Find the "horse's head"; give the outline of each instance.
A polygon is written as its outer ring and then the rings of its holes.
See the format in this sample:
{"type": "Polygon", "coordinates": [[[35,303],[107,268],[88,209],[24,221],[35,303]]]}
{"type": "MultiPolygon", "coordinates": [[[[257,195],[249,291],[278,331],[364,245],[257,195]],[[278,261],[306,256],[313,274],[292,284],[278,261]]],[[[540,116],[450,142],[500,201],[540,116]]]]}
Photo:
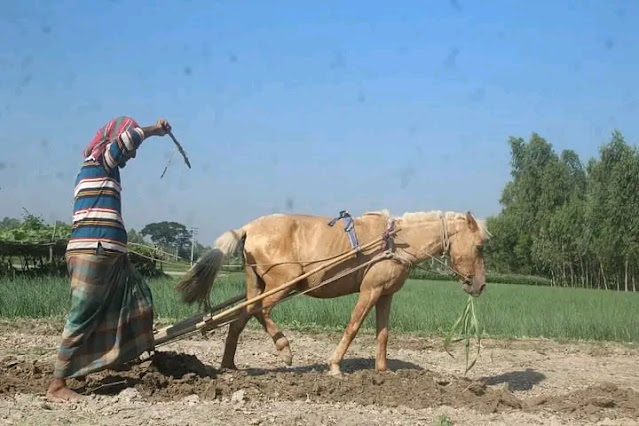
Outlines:
{"type": "Polygon", "coordinates": [[[450,241],[449,251],[452,267],[461,274],[461,281],[464,287],[464,291],[474,296],[479,296],[485,288],[486,282],[483,254],[483,249],[484,243],[490,235],[483,224],[479,224],[469,212],[468,212],[464,223],[459,224],[454,235],[451,236],[450,241]]]}

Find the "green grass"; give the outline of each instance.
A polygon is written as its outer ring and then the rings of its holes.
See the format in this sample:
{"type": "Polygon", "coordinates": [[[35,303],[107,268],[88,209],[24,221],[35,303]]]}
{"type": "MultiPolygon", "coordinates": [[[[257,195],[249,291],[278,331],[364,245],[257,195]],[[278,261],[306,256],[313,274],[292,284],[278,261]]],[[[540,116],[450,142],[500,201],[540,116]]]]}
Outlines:
{"type": "MultiPolygon", "coordinates": [[[[477,316],[486,336],[513,338],[530,337],[543,337],[561,340],[582,340],[639,342],[639,317],[636,310],[639,305],[639,293],[632,293],[507,284],[489,284],[485,293],[475,301],[477,316]]],[[[395,295],[391,310],[391,332],[405,332],[443,336],[448,332],[464,308],[468,297],[456,282],[409,280],[403,289],[395,295]]],[[[64,317],[69,306],[69,284],[67,279],[56,278],[20,279],[0,280],[0,317],[8,318],[23,317],[64,317]]],[[[273,312],[273,319],[286,328],[342,331],[349,319],[357,294],[334,299],[314,299],[304,296],[296,297],[277,306],[273,312]]],[[[183,319],[197,313],[195,308],[180,303],[173,288],[178,279],[159,279],[150,281],[154,296],[156,314],[163,322],[183,319]]],[[[217,303],[243,292],[243,275],[236,272],[218,278],[212,294],[213,303],[217,303]]],[[[374,331],[374,315],[372,311],[363,325],[363,332],[374,331]]]]}
{"type": "Polygon", "coordinates": [[[446,415],[441,415],[434,421],[434,426],[453,426],[454,424],[450,418],[446,415]]]}
{"type": "Polygon", "coordinates": [[[166,263],[168,264],[163,264],[161,267],[163,271],[183,272],[187,271],[190,267],[190,263],[166,263]]]}

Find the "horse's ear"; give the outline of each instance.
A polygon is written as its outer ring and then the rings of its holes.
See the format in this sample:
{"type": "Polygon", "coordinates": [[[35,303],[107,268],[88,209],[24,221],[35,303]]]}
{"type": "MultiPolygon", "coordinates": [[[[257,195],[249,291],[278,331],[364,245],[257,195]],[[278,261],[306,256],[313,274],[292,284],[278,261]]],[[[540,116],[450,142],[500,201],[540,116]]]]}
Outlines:
{"type": "Polygon", "coordinates": [[[466,214],[467,223],[468,223],[470,230],[474,232],[478,230],[478,225],[471,213],[469,210],[466,214]]]}

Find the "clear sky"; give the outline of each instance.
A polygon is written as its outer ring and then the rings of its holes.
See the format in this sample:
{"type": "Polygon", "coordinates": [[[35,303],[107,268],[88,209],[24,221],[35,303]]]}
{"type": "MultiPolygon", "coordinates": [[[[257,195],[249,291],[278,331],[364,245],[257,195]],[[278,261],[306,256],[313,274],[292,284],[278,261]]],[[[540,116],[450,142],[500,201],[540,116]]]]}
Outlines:
{"type": "Polygon", "coordinates": [[[0,216],[20,217],[24,208],[49,220],[71,221],[73,183],[82,159],[81,150],[104,122],[119,114],[131,115],[144,125],[166,116],[194,166],[190,171],[177,155],[163,179],[159,178],[174,147],[169,137],[148,139],[123,171],[123,215],[128,228],[171,219],[199,229],[200,241],[208,245],[221,232],[271,212],[293,212],[333,216],[345,208],[356,214],[388,207],[393,213],[436,209],[474,212],[479,218],[498,213],[500,192],[510,176],[508,137],[539,133],[558,149],[574,148],[585,162],[617,127],[633,145],[639,135],[639,3],[632,1],[475,1],[460,0],[405,2],[357,1],[343,2],[227,1],[20,1],[2,2],[0,20],[0,216]]]}

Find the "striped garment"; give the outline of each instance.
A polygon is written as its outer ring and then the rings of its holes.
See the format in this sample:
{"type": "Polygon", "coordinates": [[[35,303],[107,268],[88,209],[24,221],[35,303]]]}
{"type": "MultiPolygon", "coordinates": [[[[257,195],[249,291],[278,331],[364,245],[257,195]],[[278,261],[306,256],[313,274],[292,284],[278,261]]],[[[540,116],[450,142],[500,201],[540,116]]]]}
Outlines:
{"type": "Polygon", "coordinates": [[[121,189],[119,168],[124,166],[146,137],[140,127],[134,126],[123,132],[114,140],[106,145],[103,155],[97,160],[92,156],[86,158],[76,179],[74,195],[74,210],[71,236],[67,248],[67,252],[72,254],[77,253],[95,254],[99,247],[103,249],[105,254],[127,253],[127,234],[121,214],[121,202],[120,195],[121,189]]]}
{"type": "Polygon", "coordinates": [[[108,368],[115,368],[135,359],[146,351],[154,351],[153,322],[153,299],[151,291],[143,277],[135,269],[126,254],[112,256],[81,254],[67,254],[66,258],[71,280],[71,308],[63,332],[54,367],[54,377],[60,379],[82,376],[108,368]]]}

